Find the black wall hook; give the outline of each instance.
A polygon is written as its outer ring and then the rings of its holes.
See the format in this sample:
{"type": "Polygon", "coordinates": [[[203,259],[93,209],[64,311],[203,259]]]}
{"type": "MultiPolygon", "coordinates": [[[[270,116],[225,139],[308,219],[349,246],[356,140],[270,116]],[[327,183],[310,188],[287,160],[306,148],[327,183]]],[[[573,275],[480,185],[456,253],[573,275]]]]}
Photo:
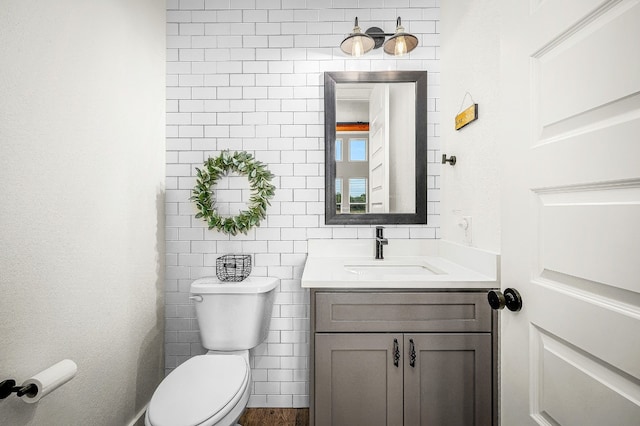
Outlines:
{"type": "Polygon", "coordinates": [[[11,395],[12,393],[16,393],[18,397],[21,397],[35,391],[37,389],[36,385],[32,384],[25,386],[16,386],[16,381],[13,379],[8,379],[0,382],[0,399],[4,399],[11,395]]]}
{"type": "Polygon", "coordinates": [[[448,159],[446,158],[446,154],[442,154],[442,164],[450,163],[451,166],[453,166],[456,164],[456,160],[457,162],[456,156],[452,156],[448,159]]]}

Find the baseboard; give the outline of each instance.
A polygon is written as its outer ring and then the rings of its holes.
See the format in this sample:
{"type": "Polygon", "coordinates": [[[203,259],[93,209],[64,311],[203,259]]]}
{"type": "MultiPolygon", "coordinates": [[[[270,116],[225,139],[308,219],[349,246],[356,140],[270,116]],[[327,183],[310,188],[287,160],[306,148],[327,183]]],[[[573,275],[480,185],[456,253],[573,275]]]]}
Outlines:
{"type": "Polygon", "coordinates": [[[134,418],[127,426],[144,426],[144,417],[148,404],[146,404],[136,415],[134,418]]]}

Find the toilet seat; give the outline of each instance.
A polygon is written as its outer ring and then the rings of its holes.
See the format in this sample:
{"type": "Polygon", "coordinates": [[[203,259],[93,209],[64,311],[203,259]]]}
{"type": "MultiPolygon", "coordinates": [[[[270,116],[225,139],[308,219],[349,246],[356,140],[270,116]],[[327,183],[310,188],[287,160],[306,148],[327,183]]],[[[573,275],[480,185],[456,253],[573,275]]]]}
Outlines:
{"type": "Polygon", "coordinates": [[[250,370],[244,357],[237,355],[200,355],[190,359],[178,367],[165,378],[156,390],[149,404],[146,417],[149,423],[154,426],[185,426],[212,425],[229,413],[236,405],[248,388],[250,370]]]}

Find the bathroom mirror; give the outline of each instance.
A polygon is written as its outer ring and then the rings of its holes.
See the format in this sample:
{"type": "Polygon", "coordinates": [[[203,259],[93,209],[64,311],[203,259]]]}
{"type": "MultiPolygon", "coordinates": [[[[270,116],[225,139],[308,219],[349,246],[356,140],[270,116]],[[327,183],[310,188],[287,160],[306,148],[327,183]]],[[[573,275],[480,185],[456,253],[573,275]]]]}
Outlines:
{"type": "Polygon", "coordinates": [[[427,224],[427,190],[426,186],[427,166],[427,71],[381,71],[377,72],[326,72],[324,80],[325,122],[325,224],[427,224]]]}

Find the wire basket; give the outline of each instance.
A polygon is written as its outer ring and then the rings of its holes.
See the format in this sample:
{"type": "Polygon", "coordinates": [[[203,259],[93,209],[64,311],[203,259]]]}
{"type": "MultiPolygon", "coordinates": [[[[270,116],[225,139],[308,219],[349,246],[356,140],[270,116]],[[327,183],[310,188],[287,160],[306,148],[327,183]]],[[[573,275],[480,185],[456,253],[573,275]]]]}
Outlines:
{"type": "Polygon", "coordinates": [[[238,282],[242,281],[248,277],[251,271],[251,255],[224,255],[216,259],[216,275],[219,280],[225,282],[238,282]]]}

